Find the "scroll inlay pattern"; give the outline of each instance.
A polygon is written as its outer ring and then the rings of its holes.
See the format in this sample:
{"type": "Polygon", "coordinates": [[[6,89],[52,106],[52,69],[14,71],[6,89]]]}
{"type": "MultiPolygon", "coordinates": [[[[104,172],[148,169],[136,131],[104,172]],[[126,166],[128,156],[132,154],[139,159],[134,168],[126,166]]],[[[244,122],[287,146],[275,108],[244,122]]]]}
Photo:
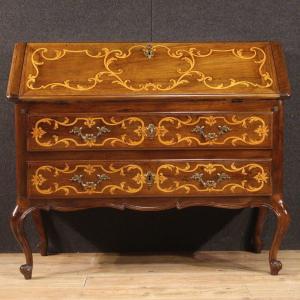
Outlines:
{"type": "Polygon", "coordinates": [[[270,130],[264,119],[258,116],[248,116],[243,118],[232,115],[231,117],[217,116],[183,116],[179,117],[169,116],[158,119],[156,124],[151,124],[153,129],[150,136],[149,131],[149,126],[142,117],[132,116],[117,120],[113,117],[106,118],[102,117],[77,117],[72,120],[66,116],[63,121],[53,118],[42,118],[35,122],[31,132],[32,137],[36,144],[42,147],[50,148],[60,144],[67,148],[71,145],[78,147],[102,147],[107,146],[114,147],[120,145],[124,145],[132,147],[142,145],[147,139],[166,147],[177,145],[197,146],[230,145],[234,146],[239,145],[258,145],[263,143],[268,136],[270,130]],[[99,126],[105,125],[108,127],[105,136],[101,135],[96,139],[81,139],[72,135],[66,137],[54,132],[62,128],[75,128],[79,123],[89,129],[99,126]],[[222,136],[207,140],[202,138],[195,130],[192,130],[195,125],[205,125],[210,128],[215,125],[224,126],[224,124],[230,125],[232,128],[241,129],[240,131],[235,133],[230,131],[222,136]],[[110,130],[114,127],[119,128],[114,137],[110,130]],[[49,135],[45,126],[51,126],[51,132],[49,135]],[[249,126],[254,124],[253,126],[249,130],[249,126]]]}
{"type": "MultiPolygon", "coordinates": [[[[31,63],[34,70],[34,74],[28,74],[26,82],[27,88],[31,90],[52,89],[59,87],[75,91],[83,92],[93,89],[105,80],[109,80],[113,84],[118,85],[131,92],[154,91],[164,92],[173,90],[182,85],[190,85],[192,77],[199,83],[212,90],[223,90],[238,86],[265,88],[272,86],[273,82],[269,72],[264,70],[267,55],[261,47],[251,47],[248,49],[238,49],[234,48],[228,49],[209,49],[207,53],[202,53],[199,49],[195,48],[173,50],[168,46],[161,44],[156,44],[151,47],[153,53],[159,50],[164,51],[172,59],[177,60],[185,67],[180,67],[176,69],[177,77],[169,79],[169,83],[152,82],[148,81],[141,83],[135,83],[131,78],[123,78],[122,74],[125,71],[120,68],[114,69],[114,63],[119,60],[125,60],[138,51],[144,52],[149,50],[147,45],[133,45],[126,50],[102,48],[101,50],[94,54],[88,49],[77,50],[63,49],[50,50],[45,47],[35,49],[31,56],[31,63]],[[67,78],[61,82],[51,82],[44,84],[37,85],[37,80],[40,74],[40,66],[44,65],[46,61],[57,61],[72,53],[79,53],[101,61],[105,70],[97,72],[93,77],[86,78],[86,85],[78,84],[67,78]],[[196,67],[196,61],[213,55],[217,53],[228,53],[239,59],[246,61],[251,61],[257,65],[257,70],[261,78],[259,82],[255,82],[244,80],[238,80],[234,78],[228,78],[227,82],[218,83],[214,83],[215,79],[210,75],[205,74],[196,67]],[[251,54],[244,55],[245,50],[251,54]],[[49,56],[48,52],[54,52],[49,56]]],[[[144,56],[144,59],[148,60],[148,58],[144,56]]],[[[152,59],[154,61],[155,55],[152,59]]]]}
{"type": "Polygon", "coordinates": [[[112,164],[106,167],[101,164],[93,165],[93,164],[70,166],[67,163],[64,168],[60,168],[49,165],[44,165],[37,168],[31,178],[31,183],[34,188],[41,195],[47,195],[61,193],[65,195],[69,195],[71,191],[76,194],[102,194],[107,193],[111,195],[121,193],[129,194],[146,193],[153,187],[157,190],[158,194],[165,194],[180,191],[184,194],[189,194],[194,191],[202,193],[219,192],[228,192],[234,194],[241,191],[252,193],[260,191],[269,182],[270,174],[263,166],[257,163],[250,163],[237,167],[234,162],[229,166],[217,163],[185,163],[184,166],[171,163],[166,163],[157,166],[155,170],[148,171],[145,166],[136,164],[130,164],[117,167],[112,164]],[[119,176],[119,183],[110,183],[110,181],[103,181],[99,187],[95,185],[94,189],[82,189],[75,183],[69,179],[69,184],[64,184],[67,175],[75,175],[82,170],[90,176],[96,172],[102,172],[107,175],[115,174],[119,176]],[[219,186],[203,186],[193,180],[191,175],[201,170],[211,176],[223,171],[232,174],[239,174],[236,178],[228,176],[227,181],[219,186]],[[150,186],[147,180],[147,174],[151,173],[154,178],[150,186]],[[189,182],[185,182],[185,174],[189,174],[189,182]]]}

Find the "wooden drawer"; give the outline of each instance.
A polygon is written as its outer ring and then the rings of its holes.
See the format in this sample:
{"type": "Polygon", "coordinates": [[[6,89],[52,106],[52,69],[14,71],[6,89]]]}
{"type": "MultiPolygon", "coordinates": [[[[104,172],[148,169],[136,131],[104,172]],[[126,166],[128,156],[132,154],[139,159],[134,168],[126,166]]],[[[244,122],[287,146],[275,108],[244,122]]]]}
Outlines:
{"type": "Polygon", "coordinates": [[[52,151],[115,149],[140,149],[191,148],[272,148],[272,112],[263,113],[223,112],[211,113],[140,113],[139,115],[125,114],[107,115],[76,114],[36,115],[28,115],[28,134],[27,147],[28,151],[52,151]]]}
{"type": "Polygon", "coordinates": [[[260,160],[201,160],[160,160],[112,161],[59,161],[29,162],[27,180],[28,196],[32,198],[48,197],[65,198],[97,197],[140,196],[161,196],[166,197],[183,196],[236,195],[270,195],[272,191],[271,168],[271,160],[260,160]]]}

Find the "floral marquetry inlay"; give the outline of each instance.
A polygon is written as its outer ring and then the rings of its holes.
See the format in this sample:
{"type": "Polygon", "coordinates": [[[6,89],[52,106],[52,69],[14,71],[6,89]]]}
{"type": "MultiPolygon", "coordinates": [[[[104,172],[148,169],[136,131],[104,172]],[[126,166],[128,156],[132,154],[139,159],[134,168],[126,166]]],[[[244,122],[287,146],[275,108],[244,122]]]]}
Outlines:
{"type": "MultiPolygon", "coordinates": [[[[284,55],[283,47],[275,41],[240,42],[119,42],[27,42],[15,43],[6,93],[7,100],[15,104],[16,176],[16,206],[11,215],[10,226],[25,255],[25,260],[19,269],[26,279],[32,279],[33,261],[31,248],[24,227],[27,218],[31,213],[39,236],[39,250],[42,255],[48,255],[47,238],[42,218],[43,211],[69,212],[100,208],[149,212],[198,207],[212,207],[226,209],[257,208],[258,215],[252,240],[255,253],[262,250],[262,229],[268,209],[273,210],[277,223],[268,259],[272,275],[277,275],[282,266],[277,258],[280,245],[290,222],[290,216],[284,205],[283,192],[283,175],[284,106],[291,93],[284,55]]],[[[95,222],[89,222],[92,231],[98,226],[95,222]]]]}
{"type": "MultiPolygon", "coordinates": [[[[44,47],[37,48],[32,52],[30,60],[33,72],[28,74],[26,80],[26,87],[31,91],[44,90],[64,89],[81,93],[95,89],[98,85],[109,84],[134,93],[147,91],[162,92],[168,92],[175,90],[179,87],[187,87],[192,84],[201,86],[211,90],[226,90],[237,86],[242,87],[250,87],[262,89],[267,88],[273,85],[273,79],[270,74],[266,69],[266,63],[267,55],[264,49],[259,47],[254,46],[247,48],[228,48],[222,49],[216,48],[200,49],[193,47],[172,48],[166,44],[152,44],[150,53],[147,45],[140,44],[134,44],[126,48],[115,48],[101,47],[97,50],[85,49],[56,49],[44,47]],[[41,74],[41,68],[44,67],[43,72],[47,71],[45,66],[47,62],[57,62],[66,59],[72,60],[72,57],[81,57],[83,62],[85,58],[87,59],[94,59],[96,65],[99,65],[99,69],[93,67],[93,74],[86,78],[81,78],[79,84],[76,80],[66,77],[57,81],[46,82],[43,80],[39,81],[41,74]],[[220,54],[224,55],[224,59],[228,58],[230,62],[234,59],[237,59],[236,63],[243,62],[247,62],[251,64],[251,68],[256,70],[257,77],[253,81],[235,76],[226,75],[222,82],[219,81],[219,76],[214,73],[206,73],[201,66],[203,60],[211,58],[213,62],[220,54]],[[157,78],[153,79],[153,74],[155,67],[146,70],[145,63],[154,65],[157,59],[162,59],[162,55],[170,64],[165,64],[163,73],[171,73],[170,78],[157,78]],[[136,64],[136,70],[150,73],[143,74],[144,78],[141,82],[137,82],[136,78],[132,76],[134,72],[125,72],[124,65],[136,64]]],[[[214,67],[217,71],[218,64],[214,67]]]]}
{"type": "Polygon", "coordinates": [[[249,145],[258,145],[263,143],[269,135],[269,127],[263,118],[256,116],[251,116],[243,118],[233,115],[232,117],[214,116],[203,117],[205,116],[193,117],[189,116],[185,118],[171,117],[165,117],[159,121],[158,126],[164,133],[168,132],[165,127],[171,123],[177,132],[167,136],[165,134],[158,136],[158,139],[161,144],[170,146],[185,143],[189,146],[195,144],[199,146],[204,145],[230,145],[235,146],[240,144],[249,145]],[[193,128],[189,133],[181,134],[179,129],[183,127],[188,127],[193,128]],[[220,124],[212,132],[210,128],[216,124],[220,124]],[[239,132],[233,132],[232,128],[238,128],[239,132]],[[220,128],[227,128],[226,131],[220,132],[220,128]],[[255,129],[250,130],[251,125],[255,125],[255,129]],[[198,136],[194,134],[199,132],[198,136]],[[209,131],[205,134],[205,130],[209,131]],[[205,126],[207,124],[207,129],[205,126]]]}
{"type": "Polygon", "coordinates": [[[100,117],[86,117],[44,118],[36,119],[32,122],[33,126],[31,130],[32,144],[35,147],[48,148],[73,148],[80,147],[92,148],[141,147],[179,147],[224,146],[236,147],[237,146],[245,146],[268,145],[271,140],[271,120],[269,115],[238,115],[226,114],[224,115],[195,115],[167,116],[161,117],[157,116],[149,117],[136,116],[100,117]]]}
{"type": "Polygon", "coordinates": [[[137,176],[143,174],[143,169],[139,166],[134,164],[130,164],[119,167],[116,167],[112,164],[106,166],[100,165],[89,165],[79,164],[73,167],[66,164],[65,167],[61,168],[50,165],[45,165],[38,167],[32,177],[31,183],[39,194],[46,195],[61,193],[68,196],[70,193],[81,194],[102,194],[106,193],[110,194],[114,194],[118,192],[130,193],[138,193],[143,187],[143,182],[136,180],[137,176]],[[96,184],[92,185],[100,175],[93,176],[92,180],[90,175],[95,175],[96,172],[101,173],[102,178],[106,178],[104,182],[98,181],[99,185],[96,184]],[[87,178],[84,178],[86,185],[85,187],[79,180],[74,180],[74,178],[82,178],[85,172],[87,178]]]}
{"type": "MultiPolygon", "coordinates": [[[[260,165],[256,163],[252,163],[237,167],[234,162],[230,166],[226,166],[223,164],[193,164],[187,163],[183,166],[178,166],[175,164],[164,164],[157,168],[157,175],[169,177],[164,174],[172,174],[173,176],[163,184],[159,184],[158,187],[159,191],[166,193],[172,193],[180,190],[188,194],[194,191],[199,192],[225,192],[234,193],[242,191],[253,193],[260,191],[269,181],[269,176],[266,170],[260,165]],[[185,178],[185,174],[198,174],[205,175],[206,172],[210,180],[205,182],[214,183],[209,185],[208,185],[201,181],[197,184],[183,181],[182,178],[185,178]],[[227,180],[222,183],[210,175],[221,176],[219,174],[224,174],[227,180]],[[202,170],[204,173],[196,173],[202,170]]],[[[194,176],[188,178],[195,180],[194,176]]]]}
{"type": "Polygon", "coordinates": [[[113,147],[122,144],[130,146],[135,146],[141,144],[145,138],[145,134],[143,134],[145,127],[144,121],[140,118],[134,117],[127,117],[120,120],[117,120],[113,117],[106,119],[102,117],[77,117],[71,121],[67,116],[62,120],[58,120],[54,118],[42,118],[35,122],[35,124],[31,132],[32,137],[39,146],[44,147],[54,147],[57,145],[63,145],[66,149],[71,145],[78,147],[99,147],[106,146],[107,144],[113,147]],[[115,127],[119,128],[119,132],[114,136],[111,135],[111,129],[115,127]],[[47,127],[52,133],[45,138],[46,131],[45,127],[47,127]],[[58,131],[63,128],[68,130],[67,132],[63,132],[63,135],[58,131]],[[88,133],[81,133],[85,128],[89,130],[88,133]],[[105,125],[108,127],[100,126],[102,127],[96,126],[99,122],[101,125],[105,125]],[[93,133],[90,133],[90,129],[95,129],[93,133]],[[100,130],[101,134],[98,134],[100,130]]]}
{"type": "Polygon", "coordinates": [[[110,195],[127,194],[165,194],[172,193],[186,195],[195,195],[204,193],[223,193],[228,194],[251,193],[258,193],[271,187],[269,168],[262,164],[256,163],[237,164],[233,163],[199,163],[193,162],[181,163],[160,163],[154,162],[151,167],[136,163],[131,163],[124,165],[111,163],[101,164],[80,164],[73,166],[66,164],[63,168],[50,165],[43,165],[35,168],[31,176],[31,184],[36,194],[41,195],[49,195],[56,194],[65,196],[87,194],[91,195],[106,194],[110,195]]]}

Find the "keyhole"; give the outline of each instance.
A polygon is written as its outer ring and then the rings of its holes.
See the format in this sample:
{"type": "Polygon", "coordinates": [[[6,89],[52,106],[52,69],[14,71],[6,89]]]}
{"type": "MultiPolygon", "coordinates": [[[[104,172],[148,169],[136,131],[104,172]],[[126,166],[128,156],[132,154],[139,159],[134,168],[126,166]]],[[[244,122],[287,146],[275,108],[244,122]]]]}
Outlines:
{"type": "Polygon", "coordinates": [[[152,187],[154,178],[154,175],[149,171],[145,174],[146,180],[146,182],[149,188],[152,187]]]}

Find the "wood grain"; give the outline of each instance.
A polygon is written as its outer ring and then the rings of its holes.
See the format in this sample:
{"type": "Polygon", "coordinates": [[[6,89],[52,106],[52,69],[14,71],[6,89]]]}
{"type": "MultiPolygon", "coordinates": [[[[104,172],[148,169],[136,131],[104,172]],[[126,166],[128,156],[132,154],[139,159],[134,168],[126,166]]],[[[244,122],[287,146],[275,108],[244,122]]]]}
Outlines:
{"type": "Polygon", "coordinates": [[[286,98],[291,96],[291,88],[288,76],[287,68],[282,47],[279,42],[272,42],[271,47],[272,45],[272,51],[274,59],[277,63],[275,65],[278,83],[279,84],[279,88],[281,95],[282,98],[286,98]]]}
{"type": "Polygon", "coordinates": [[[227,112],[198,114],[194,112],[189,114],[183,113],[170,113],[142,112],[138,114],[124,113],[117,113],[113,115],[104,113],[100,114],[93,114],[87,111],[80,114],[68,114],[38,115],[34,114],[28,116],[28,136],[27,145],[28,151],[44,151],[95,150],[107,149],[112,150],[125,149],[129,150],[136,149],[154,149],[187,148],[193,149],[218,148],[272,148],[272,112],[268,113],[227,112]]]}
{"type": "Polygon", "coordinates": [[[229,196],[272,195],[271,161],[265,160],[246,160],[242,159],[226,160],[221,158],[217,160],[166,160],[122,161],[118,160],[104,161],[71,161],[67,160],[61,161],[28,162],[28,168],[27,197],[31,199],[40,198],[78,198],[137,197],[176,197],[229,196]]]}
{"type": "Polygon", "coordinates": [[[32,252],[23,226],[26,216],[32,212],[40,239],[40,251],[42,255],[47,255],[47,237],[40,210],[71,211],[99,207],[108,207],[141,211],[154,211],[175,208],[180,209],[193,206],[208,206],[235,209],[257,206],[260,210],[253,239],[254,247],[258,253],[263,245],[261,238],[267,207],[277,216],[277,224],[269,254],[270,274],[277,275],[282,266],[277,257],[279,248],[290,221],[283,197],[283,98],[290,95],[288,79],[281,49],[278,44],[267,42],[224,43],[92,43],[38,43],[18,44],[15,49],[12,64],[7,96],[17,101],[15,109],[17,192],[16,207],[11,218],[12,230],[25,255],[26,263],[19,268],[27,280],[31,278],[33,265],[32,252]]]}
{"type": "Polygon", "coordinates": [[[21,78],[23,68],[23,64],[26,47],[26,43],[17,43],[14,48],[10,72],[7,89],[6,96],[9,100],[15,101],[19,96],[19,93],[21,78]]]}
{"type": "Polygon", "coordinates": [[[269,42],[235,42],[219,43],[153,43],[149,45],[145,43],[27,43],[24,61],[26,67],[22,75],[21,83],[15,79],[13,74],[19,74],[18,70],[12,69],[11,85],[20,87],[17,97],[24,101],[40,101],[44,100],[52,102],[54,96],[58,99],[66,101],[91,99],[100,100],[112,99],[117,100],[125,99],[166,98],[222,99],[226,94],[228,98],[235,98],[250,99],[287,97],[289,94],[287,88],[287,78],[282,55],[277,45],[269,42]],[[151,53],[150,57],[145,53],[149,46],[151,53]]]}
{"type": "Polygon", "coordinates": [[[23,259],[22,254],[1,254],[2,267],[0,271],[0,298],[5,299],[87,299],[98,299],[99,295],[108,300],[157,299],[163,300],[192,299],[250,299],[295,300],[300,298],[300,274],[298,263],[300,256],[300,251],[282,251],[281,256],[286,266],[280,277],[270,277],[266,270],[267,252],[263,251],[260,255],[244,252],[201,251],[193,253],[153,254],[125,254],[121,255],[112,253],[108,254],[98,253],[62,254],[44,257],[34,254],[36,273],[36,280],[24,281],[21,276],[15,276],[15,265],[21,263],[23,259]]]}

